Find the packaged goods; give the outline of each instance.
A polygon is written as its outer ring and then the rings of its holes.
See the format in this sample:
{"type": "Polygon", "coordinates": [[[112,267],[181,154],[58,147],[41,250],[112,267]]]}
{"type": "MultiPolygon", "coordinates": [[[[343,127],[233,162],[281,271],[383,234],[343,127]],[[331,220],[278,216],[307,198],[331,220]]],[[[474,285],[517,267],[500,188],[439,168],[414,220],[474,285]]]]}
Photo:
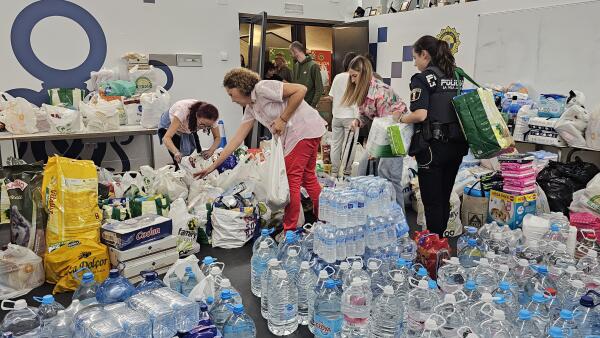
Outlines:
{"type": "Polygon", "coordinates": [[[537,196],[535,193],[531,193],[522,195],[515,195],[499,191],[493,190],[490,192],[489,213],[492,220],[497,222],[498,224],[507,225],[512,229],[520,227],[526,214],[535,214],[536,210],[536,200],[537,196]]]}
{"type": "Polygon", "coordinates": [[[7,249],[0,252],[0,299],[15,298],[22,294],[26,293],[33,288],[40,286],[44,283],[44,271],[42,258],[29,249],[24,247],[12,244],[8,244],[7,249]]]}
{"type": "Polygon", "coordinates": [[[65,107],[71,109],[76,109],[79,107],[79,103],[84,99],[84,91],[78,88],[54,88],[47,91],[50,99],[49,104],[55,106],[60,106],[65,107]]]}
{"type": "Polygon", "coordinates": [[[120,250],[124,250],[132,248],[167,237],[172,234],[172,223],[171,219],[162,216],[150,215],[141,216],[120,222],[116,221],[104,224],[100,230],[102,242],[109,246],[120,250]]]}

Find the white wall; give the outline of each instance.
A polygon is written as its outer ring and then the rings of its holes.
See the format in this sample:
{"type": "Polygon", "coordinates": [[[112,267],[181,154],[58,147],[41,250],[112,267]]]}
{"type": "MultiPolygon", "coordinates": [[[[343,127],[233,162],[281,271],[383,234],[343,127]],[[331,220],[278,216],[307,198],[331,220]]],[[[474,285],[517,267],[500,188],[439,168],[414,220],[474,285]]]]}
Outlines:
{"type": "MultiPolygon", "coordinates": [[[[266,10],[269,15],[288,16],[284,11],[284,0],[156,0],[156,4],[147,4],[140,0],[78,0],[73,2],[87,10],[100,24],[107,40],[107,54],[104,67],[114,67],[121,64],[120,57],[127,52],[156,53],[202,53],[204,66],[200,68],[183,68],[171,67],[174,75],[174,83],[171,89],[171,96],[173,101],[185,98],[196,98],[208,101],[218,106],[228,134],[232,135],[241,119],[241,109],[230,101],[221,85],[223,76],[228,70],[239,65],[239,42],[238,13],[258,13],[266,10]],[[222,61],[220,56],[223,51],[229,55],[228,61],[222,61]]],[[[68,19],[56,16],[40,21],[32,32],[31,41],[36,55],[48,65],[60,69],[70,69],[79,65],[87,56],[89,49],[88,37],[79,25],[68,19]]],[[[0,18],[0,91],[16,88],[30,88],[36,91],[41,90],[41,82],[23,69],[13,53],[11,46],[11,28],[16,16],[27,6],[36,1],[12,0],[3,2],[0,18]]],[[[334,20],[342,20],[351,15],[355,7],[355,0],[290,0],[289,2],[304,5],[304,15],[294,17],[334,20]]],[[[163,161],[167,159],[167,154],[162,147],[157,147],[157,154],[163,161]]],[[[25,40],[29,37],[18,37],[25,40]]]]}

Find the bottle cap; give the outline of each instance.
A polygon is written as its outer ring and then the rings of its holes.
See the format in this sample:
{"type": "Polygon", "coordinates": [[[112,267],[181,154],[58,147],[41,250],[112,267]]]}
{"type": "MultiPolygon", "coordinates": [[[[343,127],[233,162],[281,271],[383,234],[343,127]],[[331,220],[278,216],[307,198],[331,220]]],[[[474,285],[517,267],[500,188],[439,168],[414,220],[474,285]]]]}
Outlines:
{"type": "Polygon", "coordinates": [[[482,301],[486,303],[491,303],[493,300],[493,296],[489,293],[485,292],[481,294],[481,301],[482,301]]]}
{"type": "Polygon", "coordinates": [[[350,264],[346,261],[342,261],[340,264],[340,270],[348,270],[350,268],[350,264]]]}
{"type": "Polygon", "coordinates": [[[205,258],[204,256],[203,263],[204,265],[208,265],[213,263],[217,260],[211,256],[206,256],[205,258]]]}
{"type": "Polygon", "coordinates": [[[328,277],[329,276],[328,272],[324,269],[320,271],[319,272],[319,279],[323,279],[328,277]]]}
{"type": "Polygon", "coordinates": [[[552,224],[550,228],[550,229],[552,232],[556,232],[560,231],[560,228],[558,224],[552,224]]]}
{"type": "Polygon", "coordinates": [[[399,267],[404,267],[406,264],[406,260],[403,258],[398,258],[396,262],[396,266],[399,267]]]}
{"type": "Polygon", "coordinates": [[[208,305],[204,303],[203,302],[200,306],[200,310],[203,312],[207,312],[208,310],[208,305]]]}
{"type": "Polygon", "coordinates": [[[531,320],[532,318],[531,312],[530,311],[526,309],[521,309],[523,310],[520,310],[518,315],[520,320],[531,320]]]}
{"type": "Polygon", "coordinates": [[[269,234],[269,229],[267,229],[263,228],[261,231],[261,236],[268,236],[269,234]]]}
{"type": "Polygon", "coordinates": [[[547,300],[546,299],[543,294],[539,293],[535,293],[532,297],[532,301],[536,303],[543,303],[547,300]]]}
{"type": "Polygon", "coordinates": [[[231,287],[231,283],[229,279],[227,278],[223,278],[221,281],[220,286],[223,288],[229,288],[231,287]]]}
{"type": "Polygon", "coordinates": [[[475,281],[473,280],[467,280],[467,281],[464,286],[465,289],[471,291],[476,289],[477,285],[475,281]]]}
{"type": "Polygon", "coordinates": [[[503,291],[507,291],[510,290],[510,283],[507,283],[509,282],[502,280],[504,281],[501,281],[499,285],[499,289],[503,291]]]}
{"type": "Polygon", "coordinates": [[[221,295],[221,299],[225,300],[230,299],[232,298],[231,291],[228,289],[224,289],[226,290],[222,290],[221,295]]]}
{"type": "Polygon", "coordinates": [[[376,270],[377,268],[377,262],[373,261],[369,261],[368,264],[368,269],[372,270],[376,270]]]}
{"type": "Polygon", "coordinates": [[[437,329],[437,323],[434,318],[429,318],[425,321],[424,326],[425,330],[428,331],[433,331],[437,329]]]}
{"type": "Polygon", "coordinates": [[[51,295],[46,295],[42,297],[42,304],[50,304],[54,303],[55,300],[53,296],[51,295]]]}
{"type": "Polygon", "coordinates": [[[524,259],[519,259],[518,261],[518,265],[522,267],[528,267],[529,265],[529,264],[528,260],[524,259]]]}
{"type": "Polygon", "coordinates": [[[275,258],[271,258],[268,262],[268,266],[273,267],[278,266],[280,262],[275,258]]]}
{"type": "Polygon", "coordinates": [[[593,298],[591,296],[585,295],[581,297],[580,301],[580,305],[590,308],[594,306],[593,298]]]}
{"type": "Polygon", "coordinates": [[[421,269],[420,267],[417,273],[417,274],[419,277],[423,277],[428,276],[428,273],[426,269],[422,267],[421,269]]]}
{"type": "Polygon", "coordinates": [[[538,265],[536,269],[539,272],[537,273],[543,274],[547,274],[548,272],[547,266],[543,265],[538,265]]]}
{"type": "Polygon", "coordinates": [[[244,308],[243,304],[237,304],[233,305],[233,313],[238,315],[243,313],[244,312],[244,308]]]}
{"type": "Polygon", "coordinates": [[[571,311],[564,309],[560,311],[560,318],[567,320],[572,320],[573,318],[573,313],[571,311]]]}
{"type": "Polygon", "coordinates": [[[361,270],[362,268],[362,263],[359,261],[354,261],[352,264],[352,270],[361,270]]]}
{"type": "Polygon", "coordinates": [[[494,301],[497,304],[501,305],[506,303],[506,301],[504,297],[497,294],[493,297],[495,298],[494,301]]]}
{"type": "Polygon", "coordinates": [[[394,294],[394,290],[392,286],[390,285],[386,285],[383,289],[383,293],[387,295],[392,295],[394,294]]]}
{"type": "Polygon", "coordinates": [[[425,280],[420,280],[418,284],[418,288],[421,289],[428,289],[428,282],[425,280]]]}
{"type": "Polygon", "coordinates": [[[291,257],[297,257],[299,254],[297,250],[292,248],[288,250],[288,256],[291,257]]]}
{"type": "Polygon", "coordinates": [[[549,336],[552,338],[560,338],[564,337],[564,335],[561,328],[552,326],[549,330],[549,336]]]}
{"type": "Polygon", "coordinates": [[[438,286],[436,281],[434,280],[429,280],[428,283],[428,288],[431,289],[437,289],[438,286]]]}
{"type": "Polygon", "coordinates": [[[336,287],[336,283],[333,279],[330,279],[326,280],[324,286],[326,287],[324,288],[330,289],[334,289],[336,287]]]}
{"type": "Polygon", "coordinates": [[[473,234],[477,233],[477,228],[475,227],[470,226],[466,227],[467,232],[471,234],[473,234]]]}
{"type": "Polygon", "coordinates": [[[267,249],[269,246],[267,242],[265,241],[261,242],[260,241],[259,248],[262,249],[267,249]]]}
{"type": "Polygon", "coordinates": [[[444,297],[444,303],[452,304],[456,304],[456,298],[454,294],[446,294],[444,297]]]}
{"type": "Polygon", "coordinates": [[[467,242],[468,246],[473,247],[474,247],[478,244],[477,243],[476,239],[471,238],[467,240],[469,241],[467,242]]]}
{"type": "Polygon", "coordinates": [[[307,261],[302,261],[300,265],[300,269],[306,270],[310,268],[309,262],[307,261]]]}
{"type": "Polygon", "coordinates": [[[500,310],[494,310],[493,314],[493,318],[496,320],[505,320],[505,315],[504,311],[500,310]]]}
{"type": "Polygon", "coordinates": [[[362,284],[362,280],[359,278],[357,277],[353,279],[351,283],[351,286],[361,286],[362,284]]]}
{"type": "Polygon", "coordinates": [[[19,299],[14,302],[14,309],[18,310],[27,308],[27,303],[25,299],[19,299]]]}
{"type": "Polygon", "coordinates": [[[89,282],[93,280],[94,278],[94,274],[91,272],[85,272],[82,277],[83,282],[89,282]]]}
{"type": "Polygon", "coordinates": [[[110,269],[109,272],[109,278],[115,278],[119,277],[119,270],[117,269],[110,269]]]}
{"type": "Polygon", "coordinates": [[[393,281],[398,282],[403,282],[405,279],[403,274],[399,272],[393,274],[393,281]]]}
{"type": "Polygon", "coordinates": [[[214,297],[210,296],[209,295],[206,299],[207,306],[208,305],[212,305],[214,302],[214,297]]]}

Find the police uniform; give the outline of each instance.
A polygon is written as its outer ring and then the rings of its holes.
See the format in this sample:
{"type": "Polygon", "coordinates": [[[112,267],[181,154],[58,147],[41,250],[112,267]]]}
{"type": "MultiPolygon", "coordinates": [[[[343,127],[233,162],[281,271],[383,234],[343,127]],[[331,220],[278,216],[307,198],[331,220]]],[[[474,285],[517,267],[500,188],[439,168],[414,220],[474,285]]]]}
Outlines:
{"type": "MultiPolygon", "coordinates": [[[[465,139],[452,103],[452,99],[462,87],[462,81],[445,76],[439,68],[431,66],[424,71],[413,76],[410,83],[411,95],[410,110],[414,112],[419,109],[427,109],[427,119],[420,123],[415,124],[415,131],[409,153],[416,158],[418,165],[418,175],[421,198],[424,205],[427,227],[432,232],[442,235],[445,230],[449,218],[450,206],[449,202],[455,179],[463,157],[467,154],[468,146],[465,139]]],[[[453,234],[444,234],[448,237],[453,234]]]]}

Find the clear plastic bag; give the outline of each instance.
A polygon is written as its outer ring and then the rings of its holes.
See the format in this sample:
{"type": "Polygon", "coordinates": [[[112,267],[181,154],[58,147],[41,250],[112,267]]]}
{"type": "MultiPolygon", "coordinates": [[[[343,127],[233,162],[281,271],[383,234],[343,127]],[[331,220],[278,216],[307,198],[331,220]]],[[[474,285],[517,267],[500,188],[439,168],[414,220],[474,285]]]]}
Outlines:
{"type": "Polygon", "coordinates": [[[42,285],[44,282],[44,271],[42,258],[38,256],[31,250],[27,248],[13,244],[8,244],[7,249],[0,252],[0,299],[16,298],[27,293],[32,289],[42,285]]]}

